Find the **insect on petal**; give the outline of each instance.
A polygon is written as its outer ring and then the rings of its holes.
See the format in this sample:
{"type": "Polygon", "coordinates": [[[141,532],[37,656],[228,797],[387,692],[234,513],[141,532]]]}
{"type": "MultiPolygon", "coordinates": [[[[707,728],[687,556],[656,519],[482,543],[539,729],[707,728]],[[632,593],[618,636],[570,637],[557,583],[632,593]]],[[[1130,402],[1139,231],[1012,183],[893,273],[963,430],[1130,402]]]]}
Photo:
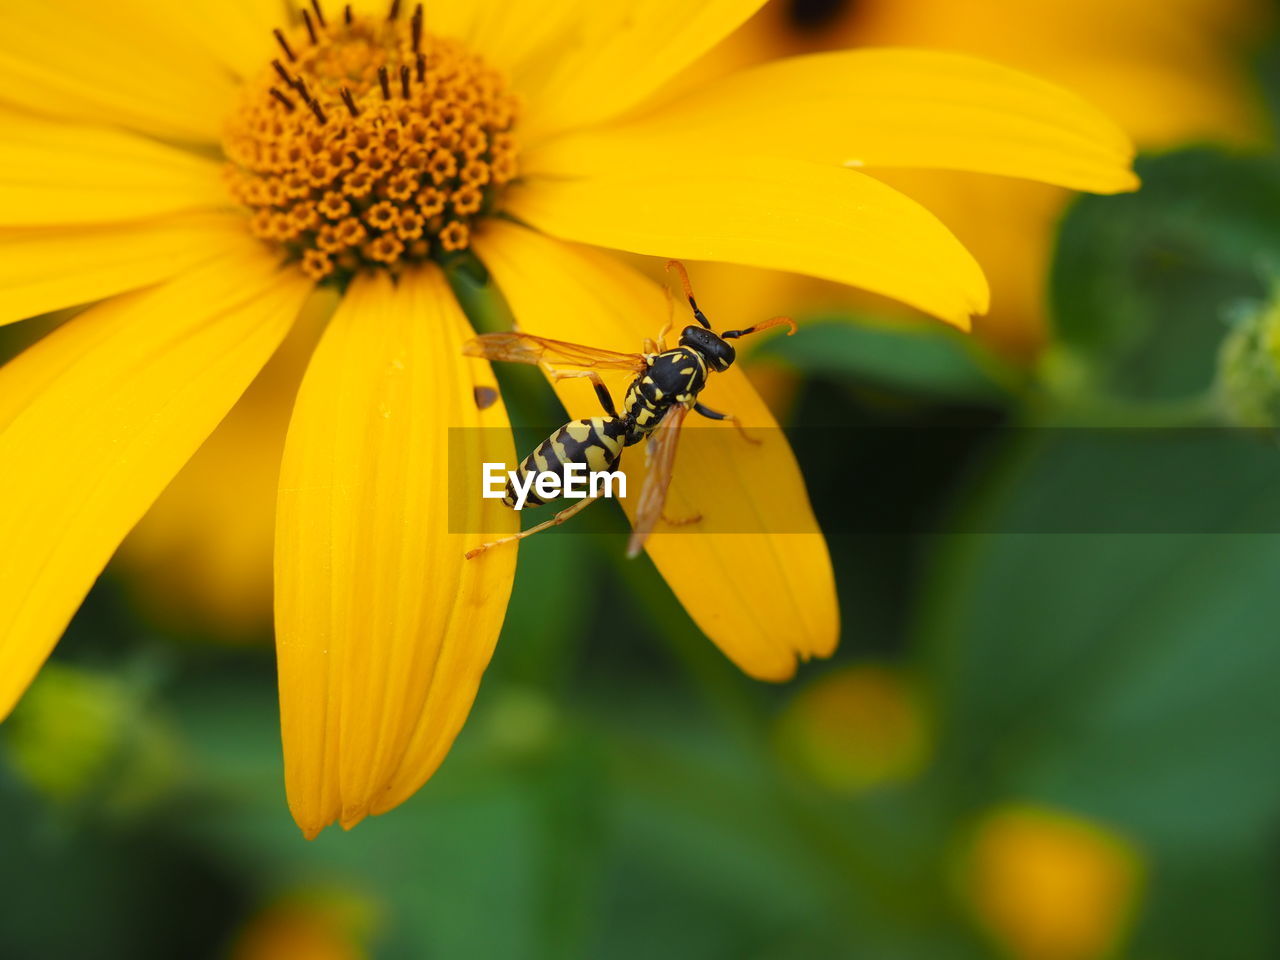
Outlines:
{"type": "MultiPolygon", "coordinates": [[[[743,440],[729,424],[710,423],[693,429],[722,431],[726,443],[682,443],[676,462],[667,513],[677,519],[697,513],[713,531],[750,530],[755,532],[656,531],[645,544],[650,557],[700,628],[746,672],[761,679],[782,680],[792,676],[798,659],[829,655],[835,648],[839,627],[833,575],[825,541],[814,520],[800,470],[782,432],[741,371],[735,368],[713,376],[703,396],[711,407],[737,414],[762,443],[757,446],[743,440]]],[[[667,301],[659,286],[607,254],[558,242],[514,225],[494,223],[478,238],[477,248],[524,331],[624,352],[657,333],[667,316],[667,301]]],[[[555,386],[572,417],[599,415],[599,402],[585,380],[566,380],[555,386]]],[[[632,512],[645,472],[641,445],[623,455],[630,486],[625,507],[632,512]]],[[[617,399],[631,378],[626,374],[606,374],[604,379],[617,399]]]]}

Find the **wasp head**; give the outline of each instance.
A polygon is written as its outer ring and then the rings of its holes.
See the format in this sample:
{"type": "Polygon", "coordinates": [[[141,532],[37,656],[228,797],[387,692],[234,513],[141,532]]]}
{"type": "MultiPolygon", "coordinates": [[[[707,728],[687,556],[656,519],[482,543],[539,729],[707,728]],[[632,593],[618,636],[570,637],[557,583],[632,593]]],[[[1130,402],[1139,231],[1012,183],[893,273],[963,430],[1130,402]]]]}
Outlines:
{"type": "Polygon", "coordinates": [[[735,349],[719,336],[710,330],[698,326],[690,325],[681,332],[680,345],[694,350],[701,354],[712,368],[718,372],[726,371],[733,363],[736,357],[735,349]]]}

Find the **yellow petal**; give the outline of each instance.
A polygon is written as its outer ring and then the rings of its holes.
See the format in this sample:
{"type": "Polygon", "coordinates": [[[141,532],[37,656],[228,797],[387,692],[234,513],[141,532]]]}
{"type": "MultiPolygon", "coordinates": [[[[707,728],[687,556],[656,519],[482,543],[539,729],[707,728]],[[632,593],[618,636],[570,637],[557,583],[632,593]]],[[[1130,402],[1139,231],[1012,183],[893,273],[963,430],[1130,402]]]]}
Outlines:
{"type": "MultiPolygon", "coordinates": [[[[992,310],[974,322],[972,334],[1011,357],[1030,359],[1043,344],[1047,333],[1045,316],[1046,286],[1058,224],[1071,195],[1063,189],[1029,181],[995,177],[978,177],[962,172],[910,169],[877,171],[876,176],[931,210],[953,230],[982,266],[992,285],[992,310]]],[[[797,300],[804,300],[807,291],[795,290],[797,300]]]]}
{"type": "Polygon", "coordinates": [[[187,152],[118,130],[33,120],[0,111],[0,226],[47,226],[129,221],[170,213],[230,206],[230,200],[222,184],[218,164],[187,152]]]}
{"type": "Polygon", "coordinates": [[[44,0],[4,5],[4,29],[0,31],[0,100],[39,114],[94,123],[119,124],[167,138],[194,141],[217,142],[228,105],[233,102],[235,88],[232,76],[195,34],[175,28],[172,10],[185,4],[161,4],[151,0],[113,0],[108,4],[91,0],[44,0]]]}
{"type": "MultiPolygon", "coordinates": [[[[749,445],[728,424],[686,422],[685,431],[714,431],[715,441],[682,439],[668,503],[670,517],[703,514],[702,526],[720,530],[753,530],[739,533],[657,532],[646,542],[649,555],[699,627],[746,672],[761,679],[782,680],[793,675],[797,657],[828,656],[837,644],[838,620],[833,575],[825,542],[814,521],[802,476],[784,435],[739,368],[713,376],[702,397],[709,407],[736,414],[763,444],[749,445]]],[[[477,240],[477,249],[509,303],[521,328],[537,335],[634,353],[645,337],[655,336],[667,317],[666,299],[659,287],[609,255],[552,241],[522,228],[494,222],[477,240]]],[[[585,380],[558,383],[557,391],[573,417],[600,415],[599,403],[585,380]]],[[[624,505],[630,512],[645,474],[639,446],[623,457],[630,490],[624,505]]],[[[621,398],[627,377],[606,378],[615,397],[621,398]]],[[[752,318],[733,318],[726,326],[746,325],[752,318]]]]}
{"type": "Polygon", "coordinates": [[[630,0],[622,3],[593,0],[519,0],[481,3],[486,13],[477,19],[474,36],[477,48],[510,74],[514,87],[526,96],[526,113],[521,122],[521,138],[528,143],[550,131],[582,126],[612,117],[635,105],[737,28],[763,6],[764,0],[705,0],[694,5],[676,0],[630,0]]]}
{"type": "MultiPolygon", "coordinates": [[[[281,53],[272,32],[276,28],[284,27],[298,19],[288,5],[271,0],[186,0],[182,3],[168,3],[151,1],[152,19],[166,21],[170,30],[194,46],[200,46],[239,77],[255,74],[281,53]]],[[[328,13],[341,17],[341,5],[330,3],[328,13]]],[[[309,5],[304,1],[294,9],[309,5]]]]}
{"type": "Polygon", "coordinates": [[[864,49],[792,57],[733,73],[628,124],[569,136],[540,149],[527,169],[551,169],[563,175],[599,170],[596,152],[607,156],[639,150],[684,153],[694,144],[710,143],[718,153],[777,156],[858,168],[903,167],[951,169],[1012,176],[1102,193],[1135,189],[1138,182],[1131,170],[1133,145],[1116,124],[1072,92],[1023,73],[962,54],[902,49],[864,49]]]}
{"type": "Polygon", "coordinates": [[[576,179],[534,178],[511,193],[506,209],[528,223],[559,238],[657,256],[712,260],[783,270],[833,280],[895,298],[966,329],[972,314],[986,312],[989,291],[979,265],[952,234],[927,210],[881,182],[854,171],[792,159],[677,154],[664,146],[633,145],[621,151],[599,149],[575,169],[576,179]]]}
{"type": "Polygon", "coordinates": [[[166,280],[243,242],[245,227],[243,217],[237,214],[214,214],[99,227],[73,227],[0,229],[0,325],[66,307],[87,303],[166,280]]]}
{"type": "Polygon", "coordinates": [[[275,258],[250,239],[246,247],[151,291],[126,295],[82,313],[0,370],[0,566],[0,717],[7,713],[35,674],[115,548],[171,478],[227,412],[282,339],[309,286],[299,273],[278,273],[275,258]]]}
{"type": "MultiPolygon", "coordinates": [[[[909,3],[871,0],[856,11],[851,8],[821,37],[794,38],[801,43],[824,42],[825,48],[907,46],[946,49],[982,57],[1058,82],[1099,104],[1145,147],[1168,147],[1205,138],[1255,139],[1262,133],[1259,97],[1238,50],[1242,39],[1268,31],[1272,5],[1258,0],[1138,0],[1036,0],[1032,4],[1015,0],[913,0],[909,3]]],[[[759,25],[774,47],[789,34],[781,19],[759,25]]]]}
{"type": "Polygon", "coordinates": [[[112,563],[127,573],[131,594],[151,619],[172,630],[214,635],[225,642],[259,641],[269,633],[273,614],[273,557],[280,460],[294,398],[321,331],[338,303],[339,295],[331,286],[314,290],[284,342],[232,410],[171,483],[124,542],[112,563]]]}
{"type": "MultiPolygon", "coordinates": [[[[477,410],[474,388],[495,383],[487,364],[462,357],[461,346],[472,334],[439,271],[433,267],[393,282],[383,273],[353,282],[308,366],[289,428],[281,470],[276,549],[277,637],[286,783],[292,815],[309,838],[336,819],[349,827],[370,813],[384,812],[408,797],[434,772],[463,724],[496,641],[513,580],[515,551],[498,549],[470,562],[462,557],[477,537],[450,531],[448,440],[451,427],[470,427],[465,439],[485,461],[514,461],[507,417],[501,403],[477,410]]],[[[464,528],[514,532],[517,518],[498,502],[476,498],[464,528]]]]}

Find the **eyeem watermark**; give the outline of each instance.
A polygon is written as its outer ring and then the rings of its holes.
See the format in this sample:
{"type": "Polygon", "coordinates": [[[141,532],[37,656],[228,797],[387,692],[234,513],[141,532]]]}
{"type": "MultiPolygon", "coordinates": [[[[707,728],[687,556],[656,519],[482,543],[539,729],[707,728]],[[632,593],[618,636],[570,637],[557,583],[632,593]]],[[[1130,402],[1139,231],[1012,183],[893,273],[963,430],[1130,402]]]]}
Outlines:
{"type": "Polygon", "coordinates": [[[484,462],[483,467],[482,496],[488,499],[506,499],[508,483],[515,496],[514,510],[523,510],[531,489],[543,503],[560,498],[577,499],[603,497],[627,497],[626,474],[620,471],[588,471],[586,465],[581,463],[565,464],[562,471],[531,471],[523,473],[506,469],[506,463],[484,462]]]}

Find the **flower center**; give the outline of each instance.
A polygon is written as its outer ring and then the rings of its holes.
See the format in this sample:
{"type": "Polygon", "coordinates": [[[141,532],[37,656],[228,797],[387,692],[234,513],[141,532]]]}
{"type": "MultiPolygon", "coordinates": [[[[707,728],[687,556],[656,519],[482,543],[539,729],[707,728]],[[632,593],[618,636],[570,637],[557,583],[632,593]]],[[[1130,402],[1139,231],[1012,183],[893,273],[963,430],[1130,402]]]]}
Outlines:
{"type": "Polygon", "coordinates": [[[311,277],[344,279],[361,268],[421,261],[468,248],[473,221],[493,211],[500,191],[516,174],[516,150],[512,134],[518,107],[500,75],[454,41],[424,33],[422,4],[404,19],[395,0],[386,18],[355,14],[348,5],[340,19],[327,20],[316,0],[298,27],[274,32],[283,55],[246,84],[242,102],[230,119],[224,137],[228,187],[235,199],[251,210],[250,227],[255,235],[283,250],[311,277]]]}

